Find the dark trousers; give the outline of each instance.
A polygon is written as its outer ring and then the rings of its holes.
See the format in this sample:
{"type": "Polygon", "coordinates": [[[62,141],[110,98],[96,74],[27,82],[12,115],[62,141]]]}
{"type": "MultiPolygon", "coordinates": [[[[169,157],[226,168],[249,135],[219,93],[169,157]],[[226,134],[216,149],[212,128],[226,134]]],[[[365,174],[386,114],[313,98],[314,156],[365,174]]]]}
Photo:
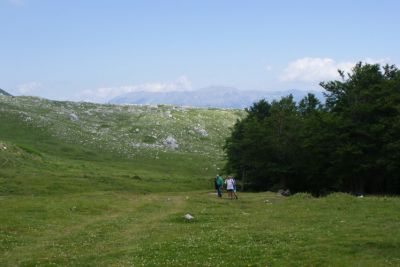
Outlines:
{"type": "Polygon", "coordinates": [[[217,189],[218,197],[222,197],[222,186],[217,186],[217,189]]]}

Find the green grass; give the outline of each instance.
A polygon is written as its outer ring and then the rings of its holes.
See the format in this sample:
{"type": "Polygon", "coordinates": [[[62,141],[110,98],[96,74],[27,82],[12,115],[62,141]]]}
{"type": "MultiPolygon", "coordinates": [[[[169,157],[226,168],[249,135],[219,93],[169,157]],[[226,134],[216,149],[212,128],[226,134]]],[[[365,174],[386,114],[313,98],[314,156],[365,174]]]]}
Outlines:
{"type": "Polygon", "coordinates": [[[372,197],[358,198],[338,194],[322,198],[277,197],[274,193],[240,194],[240,200],[219,199],[205,191],[194,191],[182,193],[162,193],[140,194],[124,192],[99,192],[44,196],[8,196],[1,199],[1,266],[49,266],[54,265],[89,266],[224,266],[398,266],[400,262],[400,237],[398,209],[400,202],[399,198],[372,197]],[[186,222],[181,216],[189,212],[195,216],[194,222],[186,222]]]}
{"type": "Polygon", "coordinates": [[[304,193],[282,198],[273,193],[240,193],[239,200],[217,199],[212,192],[213,178],[223,164],[221,143],[234,119],[242,115],[239,111],[189,109],[183,112],[167,106],[151,107],[125,107],[50,101],[33,98],[0,98],[0,266],[400,266],[400,198],[370,196],[359,198],[344,194],[334,194],[318,199],[304,193]],[[162,147],[137,146],[123,149],[129,142],[153,144],[160,144],[159,136],[174,135],[182,145],[177,151],[162,147]],[[72,112],[79,115],[81,123],[72,122],[64,115],[72,112]],[[196,127],[208,130],[208,136],[197,136],[196,127]],[[187,213],[194,215],[194,221],[186,222],[182,216],[187,213]],[[95,128],[105,134],[100,137],[91,131],[95,128]],[[173,114],[173,122],[165,114],[173,114]]]}

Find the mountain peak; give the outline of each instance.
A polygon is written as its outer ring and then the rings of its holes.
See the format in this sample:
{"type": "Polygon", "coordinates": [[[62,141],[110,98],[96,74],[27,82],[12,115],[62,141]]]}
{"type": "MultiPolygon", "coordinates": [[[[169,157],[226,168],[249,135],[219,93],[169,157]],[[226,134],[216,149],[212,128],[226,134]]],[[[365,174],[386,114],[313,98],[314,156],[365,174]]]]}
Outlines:
{"type": "Polygon", "coordinates": [[[0,95],[9,96],[13,96],[4,90],[0,88],[0,95]]]}

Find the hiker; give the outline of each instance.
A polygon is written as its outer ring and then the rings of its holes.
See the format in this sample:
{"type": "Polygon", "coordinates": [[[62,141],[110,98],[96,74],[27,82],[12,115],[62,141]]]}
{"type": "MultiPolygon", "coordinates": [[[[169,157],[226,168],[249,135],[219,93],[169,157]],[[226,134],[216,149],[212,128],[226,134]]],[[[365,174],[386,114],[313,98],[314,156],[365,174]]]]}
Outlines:
{"type": "Polygon", "coordinates": [[[222,178],[218,173],[215,180],[215,186],[217,191],[218,197],[222,197],[222,192],[223,180],[222,178]]]}
{"type": "Polygon", "coordinates": [[[233,194],[235,195],[235,199],[239,199],[236,193],[237,190],[236,185],[236,181],[234,177],[232,175],[233,185],[233,194]]]}
{"type": "Polygon", "coordinates": [[[236,193],[237,192],[236,181],[232,175],[231,178],[233,181],[233,188],[234,186],[233,192],[233,196],[234,194],[235,199],[238,199],[238,197],[236,193]]]}
{"type": "Polygon", "coordinates": [[[228,193],[228,197],[232,200],[233,199],[234,185],[234,180],[232,176],[228,176],[226,180],[225,181],[226,185],[226,189],[228,193]]]}

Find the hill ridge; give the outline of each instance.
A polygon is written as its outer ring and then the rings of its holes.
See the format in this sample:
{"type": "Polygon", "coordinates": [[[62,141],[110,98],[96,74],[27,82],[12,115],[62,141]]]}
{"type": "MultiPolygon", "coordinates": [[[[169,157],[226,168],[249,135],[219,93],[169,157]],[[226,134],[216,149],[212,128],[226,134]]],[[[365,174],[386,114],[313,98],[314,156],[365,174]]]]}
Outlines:
{"type": "Polygon", "coordinates": [[[6,91],[0,88],[0,95],[7,96],[13,96],[10,94],[6,91]]]}
{"type": "Polygon", "coordinates": [[[150,154],[156,157],[159,152],[190,153],[221,156],[223,143],[235,121],[244,115],[244,110],[189,107],[182,107],[171,105],[131,105],[97,104],[84,102],[56,101],[35,97],[20,96],[11,98],[5,97],[0,97],[0,115],[12,116],[20,123],[46,130],[52,135],[68,143],[75,143],[87,147],[110,151],[130,157],[140,154],[150,154]]]}

